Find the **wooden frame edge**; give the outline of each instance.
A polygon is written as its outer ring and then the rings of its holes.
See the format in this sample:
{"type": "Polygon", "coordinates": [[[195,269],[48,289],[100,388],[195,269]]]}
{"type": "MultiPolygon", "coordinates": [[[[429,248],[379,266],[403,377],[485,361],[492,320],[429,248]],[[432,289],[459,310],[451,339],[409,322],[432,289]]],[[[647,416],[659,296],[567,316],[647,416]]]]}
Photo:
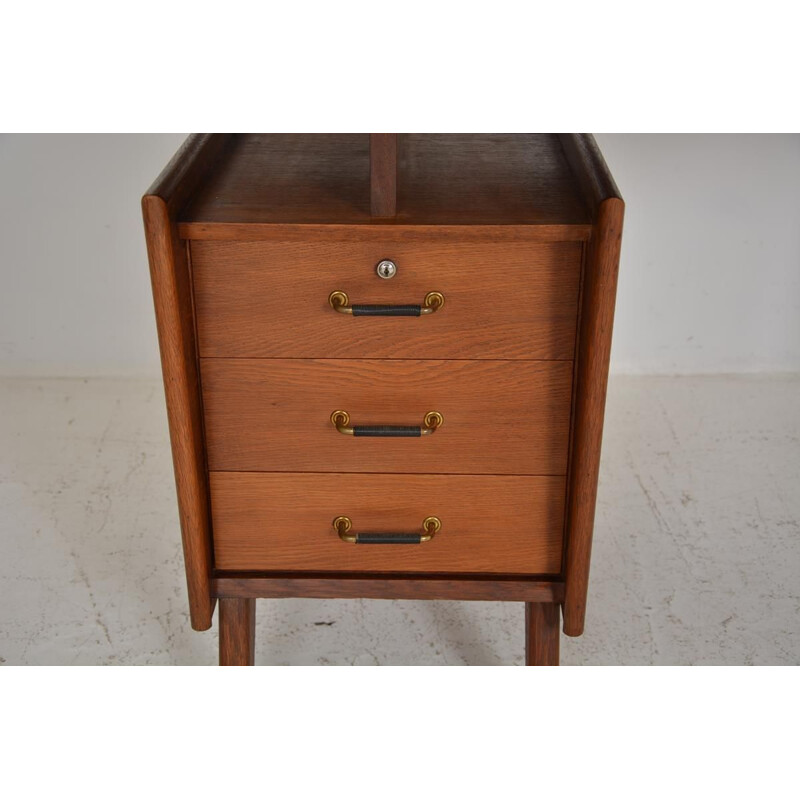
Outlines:
{"type": "Polygon", "coordinates": [[[566,586],[563,620],[564,633],[571,636],[582,635],[584,624],[603,429],[624,209],[622,198],[610,197],[598,203],[595,233],[589,245],[584,272],[580,326],[577,350],[575,412],[567,505],[565,578],[566,586]]]}
{"type": "Polygon", "coordinates": [[[356,575],[321,573],[277,573],[258,575],[236,574],[226,575],[222,573],[212,579],[212,591],[216,597],[255,598],[288,598],[292,597],[321,598],[418,599],[434,600],[439,599],[498,601],[520,601],[561,603],[564,598],[564,585],[561,581],[542,579],[527,579],[523,577],[458,577],[442,575],[356,575]]]}
{"type": "Polygon", "coordinates": [[[585,254],[577,346],[575,355],[576,367],[574,423],[571,445],[565,538],[565,571],[566,592],[563,608],[563,632],[571,637],[583,634],[596,502],[618,270],[624,214],[624,204],[618,188],[593,135],[586,133],[558,134],[565,156],[591,214],[592,231],[585,254]]]}
{"type": "Polygon", "coordinates": [[[298,242],[319,241],[379,242],[446,241],[456,237],[461,241],[513,241],[539,243],[570,241],[588,241],[593,227],[589,224],[510,225],[412,225],[384,222],[349,224],[188,222],[184,221],[177,225],[181,238],[195,241],[294,241],[298,242]]]}
{"type": "Polygon", "coordinates": [[[166,203],[171,220],[177,220],[177,216],[187,202],[202,179],[217,161],[232,138],[233,134],[210,134],[190,134],[147,191],[144,197],[153,196],[159,197],[166,203]]]}
{"type": "Polygon", "coordinates": [[[593,135],[586,133],[565,133],[558,135],[566,159],[588,205],[595,223],[600,204],[607,199],[613,198],[622,199],[618,188],[593,135]]]}
{"type": "Polygon", "coordinates": [[[213,560],[209,498],[194,327],[192,312],[190,275],[185,249],[177,230],[177,214],[207,171],[220,155],[227,139],[224,135],[201,134],[189,137],[141,200],[165,391],[192,627],[197,630],[210,629],[216,600],[211,591],[213,560]]]}

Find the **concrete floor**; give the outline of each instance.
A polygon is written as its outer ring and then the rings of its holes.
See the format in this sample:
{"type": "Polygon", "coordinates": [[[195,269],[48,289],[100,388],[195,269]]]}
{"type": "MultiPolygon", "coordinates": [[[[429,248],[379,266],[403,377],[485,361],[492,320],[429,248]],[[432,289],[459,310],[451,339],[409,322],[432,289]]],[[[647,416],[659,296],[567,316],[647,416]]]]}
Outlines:
{"type": "MultiPolygon", "coordinates": [[[[586,635],[577,639],[562,638],[562,664],[800,664],[800,376],[782,377],[613,378],[610,386],[586,635]]],[[[3,379],[0,390],[0,664],[214,664],[216,659],[217,632],[194,633],[189,626],[162,389],[158,380],[51,380],[3,379]]],[[[257,664],[521,664],[524,646],[522,604],[398,601],[261,600],[258,604],[257,664]]]]}

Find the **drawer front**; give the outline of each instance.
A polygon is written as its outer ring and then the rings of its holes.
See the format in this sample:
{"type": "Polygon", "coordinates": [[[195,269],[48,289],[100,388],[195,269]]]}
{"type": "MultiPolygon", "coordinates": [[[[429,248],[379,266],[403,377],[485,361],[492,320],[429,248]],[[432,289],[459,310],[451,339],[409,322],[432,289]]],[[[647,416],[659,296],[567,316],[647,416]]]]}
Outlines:
{"type": "Polygon", "coordinates": [[[223,570],[252,571],[292,570],[525,574],[555,574],[560,571],[565,489],[564,477],[500,476],[211,473],[210,482],[216,568],[223,570]],[[332,523],[335,518],[344,515],[352,521],[351,533],[421,533],[423,520],[431,515],[440,519],[441,528],[430,541],[418,544],[352,544],[341,540],[332,523]]]}
{"type": "Polygon", "coordinates": [[[572,359],[574,349],[582,243],[575,242],[486,244],[356,243],[347,242],[303,243],[194,241],[191,246],[193,275],[200,356],[210,357],[297,358],[572,359]],[[336,312],[327,301],[333,291],[345,292],[351,304],[422,304],[428,292],[440,292],[446,301],[439,311],[418,317],[358,317],[336,312]],[[376,264],[386,258],[397,263],[397,275],[387,280],[377,277],[376,264]]]}
{"type": "Polygon", "coordinates": [[[202,359],[201,369],[209,469],[222,471],[427,472],[562,475],[566,472],[572,375],[572,362],[498,361],[297,360],[202,359]],[[331,421],[331,413],[343,409],[350,415],[349,427],[364,425],[422,426],[427,411],[438,411],[444,421],[432,434],[406,438],[343,435],[331,421]]]}

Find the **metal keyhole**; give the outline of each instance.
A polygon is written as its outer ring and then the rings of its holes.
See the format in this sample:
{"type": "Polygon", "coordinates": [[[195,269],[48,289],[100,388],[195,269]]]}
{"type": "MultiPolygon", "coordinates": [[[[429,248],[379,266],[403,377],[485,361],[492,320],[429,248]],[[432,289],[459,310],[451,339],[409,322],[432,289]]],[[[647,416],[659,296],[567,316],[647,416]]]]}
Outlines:
{"type": "Polygon", "coordinates": [[[392,260],[382,260],[377,264],[376,271],[379,277],[386,279],[392,278],[397,273],[397,266],[392,260]]]}

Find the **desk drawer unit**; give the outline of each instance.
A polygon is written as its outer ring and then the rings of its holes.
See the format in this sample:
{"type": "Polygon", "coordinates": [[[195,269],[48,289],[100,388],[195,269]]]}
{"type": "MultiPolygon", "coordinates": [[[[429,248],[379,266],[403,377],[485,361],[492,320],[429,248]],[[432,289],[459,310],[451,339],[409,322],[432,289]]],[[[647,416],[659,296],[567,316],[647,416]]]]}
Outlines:
{"type": "Polygon", "coordinates": [[[464,137],[304,137],[207,135],[189,140],[179,181],[169,169],[143,202],[165,379],[193,626],[207,629],[217,597],[221,607],[220,663],[253,663],[254,597],[304,596],[361,596],[525,600],[527,663],[557,663],[559,617],[563,606],[565,633],[576,635],[582,631],[622,211],[615,189],[590,136],[474,137],[466,151],[487,148],[487,158],[466,172],[475,182],[471,205],[446,206],[442,171],[415,190],[424,159],[439,159],[449,146],[455,171],[464,137]],[[492,165],[497,149],[509,149],[537,182],[498,194],[492,165]],[[357,174],[383,148],[397,146],[395,196],[366,172],[366,212],[357,174]],[[289,145],[309,151],[305,168],[275,159],[289,145]],[[374,209],[388,198],[397,204],[377,220],[374,209]],[[335,148],[340,163],[319,154],[335,148]]]}
{"type": "Polygon", "coordinates": [[[486,244],[373,242],[363,244],[344,242],[307,244],[292,242],[200,242],[192,244],[192,263],[200,357],[298,358],[572,359],[574,350],[581,249],[580,242],[486,244]],[[445,298],[441,310],[415,318],[400,316],[361,318],[332,312],[329,299],[333,292],[342,292],[353,306],[376,304],[421,305],[432,292],[445,298]],[[389,259],[396,265],[396,274],[387,280],[376,275],[376,264],[389,259]]]}
{"type": "Polygon", "coordinates": [[[233,359],[200,359],[209,469],[216,471],[277,471],[561,475],[566,474],[572,385],[572,361],[508,361],[233,359]],[[337,410],[346,412],[349,425],[335,425],[331,418],[337,410]],[[425,417],[430,413],[440,414],[441,424],[426,428],[425,417]],[[370,426],[386,426],[388,430],[370,430],[370,426]],[[378,432],[392,435],[351,435],[378,432]]]}
{"type": "Polygon", "coordinates": [[[216,562],[222,570],[294,570],[396,572],[558,574],[561,564],[563,516],[565,482],[563,477],[446,475],[407,475],[280,473],[211,473],[211,493],[216,562]],[[430,533],[422,523],[433,517],[441,526],[430,533]],[[341,517],[346,517],[343,530],[332,522],[341,517]],[[367,534],[373,534],[374,545],[363,542],[367,534]],[[344,541],[339,532],[346,538],[359,537],[359,542],[344,541]]]}

